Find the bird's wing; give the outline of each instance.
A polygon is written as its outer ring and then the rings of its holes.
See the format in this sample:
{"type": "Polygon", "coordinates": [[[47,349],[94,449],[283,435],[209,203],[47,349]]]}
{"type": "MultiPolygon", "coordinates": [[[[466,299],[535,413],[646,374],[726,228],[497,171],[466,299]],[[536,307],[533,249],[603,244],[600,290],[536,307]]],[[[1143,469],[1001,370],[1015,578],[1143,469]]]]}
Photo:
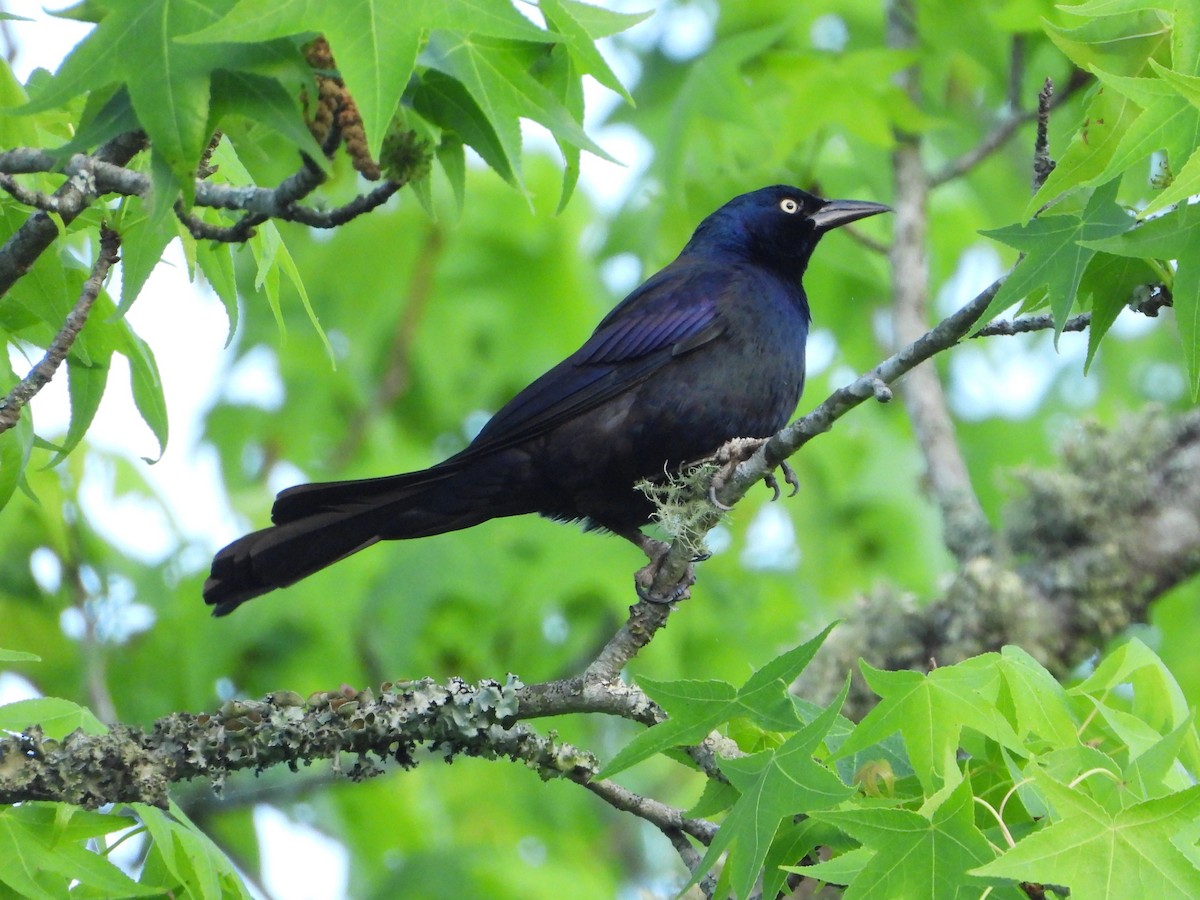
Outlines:
{"type": "Polygon", "coordinates": [[[673,359],[717,339],[726,329],[720,311],[719,297],[730,287],[732,276],[727,268],[684,266],[678,261],[640,286],[606,317],[584,345],[571,356],[532,383],[496,413],[469,448],[456,459],[522,443],[609,400],[645,380],[673,359]]]}

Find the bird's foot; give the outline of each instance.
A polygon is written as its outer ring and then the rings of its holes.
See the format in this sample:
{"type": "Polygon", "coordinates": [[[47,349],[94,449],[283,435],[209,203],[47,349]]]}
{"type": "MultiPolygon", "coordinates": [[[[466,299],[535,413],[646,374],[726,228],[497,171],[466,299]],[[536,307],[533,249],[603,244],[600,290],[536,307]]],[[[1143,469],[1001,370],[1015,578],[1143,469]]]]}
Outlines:
{"type": "MultiPolygon", "coordinates": [[[[780,462],[778,469],[783,473],[785,482],[791,487],[788,497],[793,497],[798,493],[800,486],[797,476],[791,466],[785,460],[780,462]]],[[[764,478],[764,484],[773,491],[772,503],[780,498],[781,493],[777,479],[773,472],[768,472],[764,478]]]]}
{"type": "Polygon", "coordinates": [[[708,558],[708,553],[699,554],[689,563],[677,582],[667,590],[665,594],[660,594],[653,589],[654,583],[670,549],[670,544],[639,534],[635,541],[650,561],[634,574],[635,590],[639,598],[646,602],[658,604],[670,604],[690,597],[690,588],[695,582],[694,563],[708,558]]]}
{"type": "MultiPolygon", "coordinates": [[[[723,445],[712,458],[721,467],[713,477],[708,494],[709,501],[720,510],[729,511],[732,507],[720,502],[717,495],[732,476],[738,465],[751,458],[755,452],[767,442],[770,438],[734,438],[723,445]]],[[[794,471],[786,461],[781,461],[778,467],[783,474],[785,482],[791,487],[789,497],[795,496],[799,489],[799,483],[794,471]]],[[[777,478],[773,472],[769,472],[763,479],[767,487],[773,491],[772,502],[779,499],[781,493],[777,478]]]]}

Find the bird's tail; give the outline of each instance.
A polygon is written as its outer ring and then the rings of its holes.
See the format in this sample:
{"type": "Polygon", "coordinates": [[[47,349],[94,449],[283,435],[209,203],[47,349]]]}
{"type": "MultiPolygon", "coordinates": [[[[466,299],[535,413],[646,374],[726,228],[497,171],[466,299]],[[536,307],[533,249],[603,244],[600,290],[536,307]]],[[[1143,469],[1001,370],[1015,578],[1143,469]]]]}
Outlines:
{"type": "Polygon", "coordinates": [[[225,616],[247,600],[300,580],[381,540],[421,537],[466,528],[495,517],[531,511],[507,507],[496,499],[495,483],[482,471],[478,480],[471,469],[451,463],[418,472],[373,479],[299,485],[279,493],[272,511],[273,525],[240,538],[217,553],[203,589],[205,602],[214,606],[213,615],[225,616]]]}

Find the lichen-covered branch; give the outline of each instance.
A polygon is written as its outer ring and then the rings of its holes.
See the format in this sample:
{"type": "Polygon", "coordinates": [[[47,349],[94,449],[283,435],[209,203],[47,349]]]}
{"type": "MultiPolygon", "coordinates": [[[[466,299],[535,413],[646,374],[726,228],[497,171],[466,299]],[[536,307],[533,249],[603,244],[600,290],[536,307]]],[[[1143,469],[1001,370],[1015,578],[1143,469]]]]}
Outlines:
{"type": "Polygon", "coordinates": [[[249,769],[258,772],[281,764],[293,768],[326,759],[354,781],[380,774],[389,760],[409,769],[428,759],[449,762],[460,756],[505,758],[524,764],[544,779],[565,778],[580,784],[615,807],[641,817],[666,832],[687,834],[707,844],[717,827],[708,821],[685,817],[680,810],[608,782],[593,780],[598,767],[593,755],[551,736],[543,736],[518,722],[522,684],[511,674],[504,683],[489,680],[474,685],[455,678],[443,686],[429,679],[383,685],[378,696],[370,690],[319,693],[306,700],[290,692],[277,692],[260,701],[230,701],[213,714],[176,713],[159,719],[148,731],[120,724],[100,736],[78,730],[60,741],[46,739],[40,727],[32,724],[22,733],[0,737],[0,805],[33,800],[63,801],[90,808],[117,802],[142,802],[165,808],[171,784],[196,778],[206,779],[219,791],[229,773],[249,769]]]}

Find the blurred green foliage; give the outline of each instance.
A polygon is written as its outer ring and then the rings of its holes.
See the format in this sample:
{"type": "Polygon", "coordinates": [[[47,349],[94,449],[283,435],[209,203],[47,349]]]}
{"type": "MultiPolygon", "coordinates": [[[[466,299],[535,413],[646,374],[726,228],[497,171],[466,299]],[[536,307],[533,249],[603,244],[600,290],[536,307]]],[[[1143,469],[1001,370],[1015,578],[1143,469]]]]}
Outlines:
{"type": "MultiPolygon", "coordinates": [[[[281,222],[278,234],[298,271],[280,280],[277,322],[251,249],[185,245],[228,304],[236,282],[237,322],[211,409],[169,411],[172,417],[202,416],[204,440],[218,454],[227,499],[247,529],[267,522],[275,477],[297,470],[308,480],[360,477],[426,467],[464,444],[484,416],[577,346],[624,291],[605,288],[605,277],[634,261],[642,276],[671,260],[700,218],[736,193],[784,180],[833,196],[888,200],[896,130],[920,134],[923,157],[934,171],[978,144],[1008,111],[1014,39],[1022,57],[1013,95],[1028,109],[1047,76],[1065,87],[1072,68],[1061,34],[1081,21],[1048,0],[919,1],[917,48],[887,50],[882,9],[851,1],[664,3],[646,23],[611,40],[607,50],[637,105],[616,107],[590,130],[602,147],[610,126],[636,129],[654,150],[644,170],[610,188],[613,169],[597,168],[562,211],[563,166],[549,142],[530,138],[522,160],[512,159],[511,132],[501,144],[512,173],[469,157],[458,185],[453,165],[436,169],[422,189],[328,233],[281,222]],[[231,399],[226,390],[239,361],[272,363],[284,392],[278,407],[231,399]],[[891,79],[913,61],[921,65],[922,100],[914,103],[891,79]],[[700,24],[701,38],[689,48],[671,40],[683,23],[700,24]],[[299,300],[302,283],[319,331],[299,300]]],[[[199,600],[211,546],[174,528],[187,509],[164,513],[174,549],[150,564],[127,549],[138,536],[101,534],[78,494],[98,461],[110,468],[118,495],[161,506],[141,463],[86,444],[50,468],[59,448],[35,437],[27,414],[22,431],[0,436],[0,490],[14,464],[25,478],[0,518],[0,646],[38,653],[43,663],[5,663],[46,693],[109,709],[123,722],[148,723],[169,710],[212,708],[232,692],[308,691],[425,675],[474,679],[515,671],[527,683],[578,672],[623,618],[639,554],[626,544],[533,518],[494,521],[466,532],[374,548],[217,622],[199,600]],[[102,630],[134,602],[153,611],[153,626],[117,640],[102,630]],[[39,552],[62,577],[35,581],[30,562],[39,552]],[[82,612],[83,634],[68,638],[61,623],[69,610],[82,612]]],[[[258,863],[250,816],[256,802],[294,805],[352,852],[350,893],[356,897],[608,897],[679,874],[662,841],[567,782],[543,784],[515,765],[469,761],[349,785],[314,771],[232,779],[220,801],[186,789],[181,804],[249,872],[258,863]]],[[[951,566],[900,403],[862,407],[794,459],[801,494],[773,506],[756,490],[728,517],[720,550],[702,566],[695,594],[630,669],[633,676],[746,680],[750,665],[810,637],[878,582],[928,597],[951,566]],[[767,516],[784,520],[783,549],[763,565],[747,566],[748,531],[767,516]]],[[[999,524],[1015,466],[1050,464],[1062,431],[1081,415],[1108,423],[1150,402],[1185,409],[1190,384],[1170,311],[1151,326],[1117,329],[1081,380],[1082,356],[1057,358],[1047,334],[990,340],[938,360],[959,416],[958,436],[986,512],[999,524]],[[987,392],[1028,396],[1020,414],[999,415],[987,392]]],[[[1018,223],[1028,211],[1032,125],[997,152],[929,196],[930,282],[953,308],[1017,258],[978,232],[1018,223]],[[967,252],[987,248],[973,283],[953,281],[967,252]]],[[[885,221],[870,220],[863,241],[841,232],[825,241],[804,281],[830,358],[811,374],[801,412],[885,354],[888,295],[885,221]]],[[[44,279],[0,307],[0,326],[36,358],[77,287],[90,213],[45,267],[44,279]]],[[[1191,645],[1200,612],[1200,591],[1190,583],[1157,605],[1153,638],[1193,704],[1200,700],[1200,665],[1191,645]]],[[[227,123],[240,162],[260,184],[276,184],[294,169],[293,140],[244,115],[227,123]]],[[[660,759],[627,775],[630,787],[685,808],[699,797],[701,779],[660,759]]],[[[108,301],[85,335],[108,328],[97,357],[126,353],[148,379],[154,363],[108,301]]],[[[5,145],[57,144],[74,118],[51,108],[38,119],[0,117],[5,145]]],[[[624,721],[555,721],[562,736],[608,757],[636,731],[624,721]]],[[[1051,117],[1051,154],[1064,150],[1097,99],[1095,90],[1078,92],[1051,117]]],[[[360,188],[344,157],[330,163],[329,203],[342,202],[360,188]]],[[[1121,183],[1122,204],[1147,202],[1156,187],[1140,168],[1121,183]]],[[[1147,59],[1171,61],[1160,41],[1129,75],[1149,78],[1147,59]]],[[[417,123],[441,141],[454,134],[445,121],[417,123]]],[[[562,108],[579,115],[583,98],[566,91],[562,108]]],[[[5,204],[5,234],[24,219],[5,204]]],[[[1083,279],[1081,306],[1103,285],[1083,279]]],[[[584,140],[571,132],[567,171],[584,140]]],[[[293,34],[280,26],[239,40],[293,34]]],[[[1168,12],[1145,13],[1169,31],[1168,12]]],[[[82,381],[72,401],[90,403],[82,381]]],[[[419,121],[419,103],[400,114],[419,121]]]]}

